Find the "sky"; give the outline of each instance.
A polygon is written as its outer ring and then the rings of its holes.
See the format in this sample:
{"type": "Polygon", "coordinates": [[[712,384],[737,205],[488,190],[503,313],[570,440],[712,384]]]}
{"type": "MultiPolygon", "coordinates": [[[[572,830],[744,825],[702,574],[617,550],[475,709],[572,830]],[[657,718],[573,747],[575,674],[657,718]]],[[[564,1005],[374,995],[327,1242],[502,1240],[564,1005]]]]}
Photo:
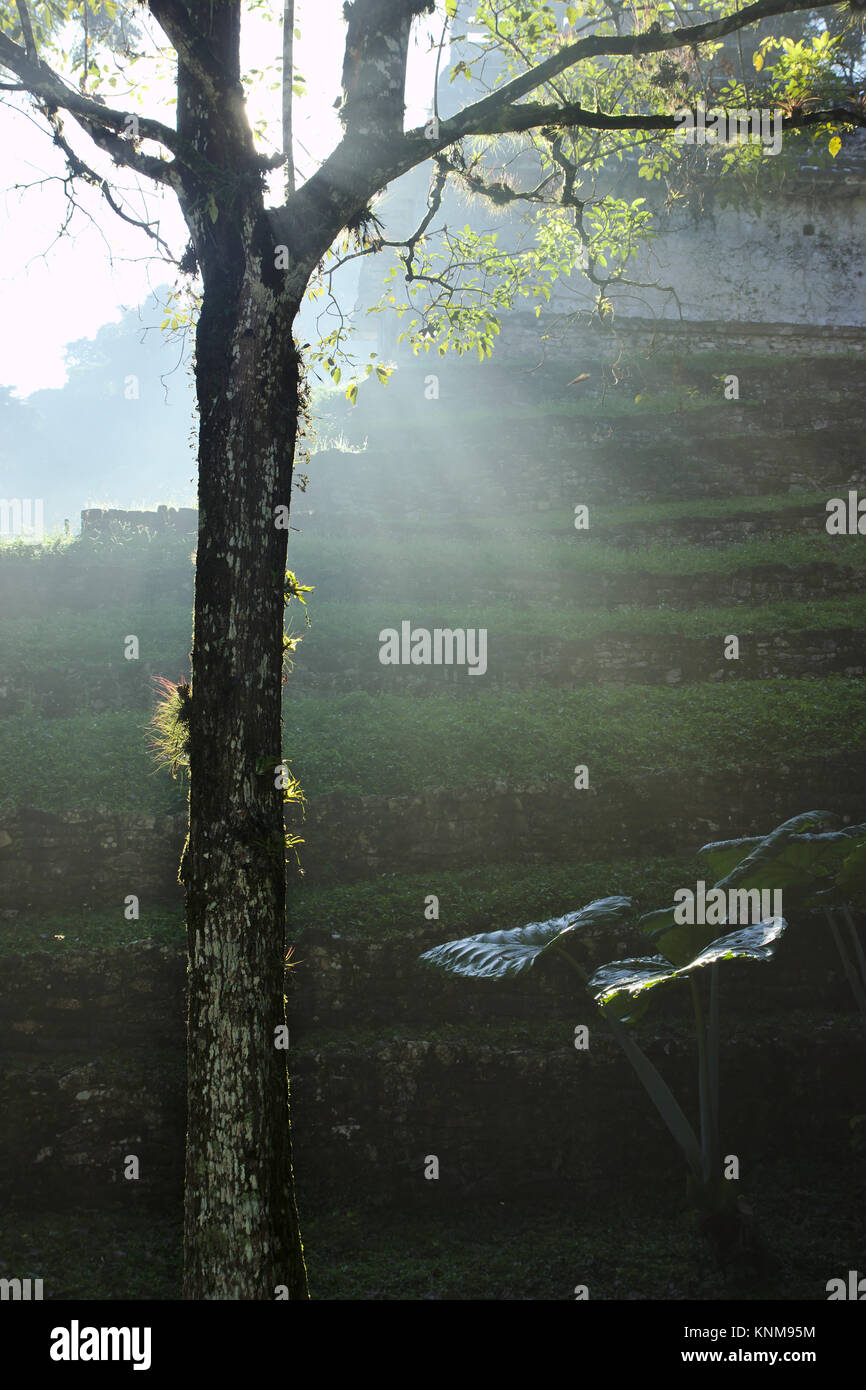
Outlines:
{"type": "MultiPolygon", "coordinates": [[[[63,186],[64,160],[45,133],[45,121],[6,102],[0,110],[0,236],[3,248],[0,281],[4,331],[0,338],[0,385],[11,387],[22,397],[40,388],[60,387],[65,383],[64,348],[68,342],[94,335],[102,323],[119,320],[121,310],[142,302],[153,288],[174,280],[173,269],[153,257],[150,241],[111,212],[97,191],[85,188],[76,193],[84,211],[75,213],[66,236],[56,236],[68,209],[63,186]]],[[[307,95],[295,101],[296,162],[300,176],[308,176],[339,139],[340,127],[333,103],[340,93],[344,30],[341,0],[298,0],[296,22],[302,36],[296,44],[295,64],[307,83],[307,95]]],[[[410,61],[407,89],[407,125],[421,124],[431,105],[434,68],[427,38],[418,36],[410,61]]],[[[246,20],[242,59],[245,71],[280,60],[282,28],[257,11],[246,20]]],[[[161,234],[171,247],[181,253],[188,239],[173,193],[148,192],[149,217],[159,216],[161,234]]],[[[167,74],[129,107],[173,123],[171,75],[167,74]]],[[[249,102],[250,119],[272,118],[275,139],[279,126],[279,90],[267,91],[249,102]]],[[[111,172],[127,189],[136,186],[128,171],[117,171],[82,135],[74,145],[99,171],[111,172]]],[[[123,98],[107,93],[110,100],[123,107],[123,98]]],[[[278,68],[268,81],[277,81],[278,68]]]]}

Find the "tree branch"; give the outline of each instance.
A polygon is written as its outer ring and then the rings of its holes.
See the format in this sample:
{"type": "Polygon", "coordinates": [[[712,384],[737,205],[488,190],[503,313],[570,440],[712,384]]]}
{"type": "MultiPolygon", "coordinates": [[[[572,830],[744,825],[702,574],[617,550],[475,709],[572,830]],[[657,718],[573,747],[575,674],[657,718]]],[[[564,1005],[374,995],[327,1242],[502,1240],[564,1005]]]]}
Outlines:
{"type": "MultiPolygon", "coordinates": [[[[665,32],[649,30],[642,34],[589,36],[564,47],[530,70],[440,124],[433,138],[419,127],[401,136],[374,127],[359,138],[349,121],[347,134],[314,175],[281,207],[268,210],[268,218],[277,243],[293,238],[317,260],[322,253],[318,242],[337,235],[349,217],[358,213],[375,193],[403,174],[468,135],[518,133],[546,125],[571,125],[600,130],[671,131],[677,126],[674,116],[634,114],[615,116],[584,110],[579,104],[561,107],[544,103],[515,104],[566,69],[587,58],[607,56],[637,57],[678,48],[692,48],[774,16],[825,8],[811,0],[760,0],[726,17],[665,32]]],[[[834,107],[830,111],[786,114],[784,124],[789,128],[823,123],[864,124],[858,110],[834,107]]]]}
{"type": "MultiPolygon", "coordinates": [[[[674,115],[625,113],[617,116],[585,109],[578,104],[561,106],[539,103],[525,103],[516,106],[503,108],[499,113],[490,116],[473,134],[494,134],[519,133],[544,126],[590,129],[604,131],[630,130],[669,132],[683,123],[674,115]]],[[[794,111],[786,114],[783,108],[777,107],[783,114],[780,119],[782,128],[787,129],[826,123],[845,123],[861,126],[866,125],[866,114],[857,108],[835,107],[819,111],[794,111]]],[[[720,103],[715,103],[719,110],[727,109],[720,103]]]]}
{"type": "MultiPolygon", "coordinates": [[[[172,128],[150,118],[112,108],[67,86],[60,76],[38,58],[30,59],[25,50],[0,32],[0,65],[16,74],[29,94],[50,106],[67,110],[83,123],[91,134],[93,125],[118,135],[136,128],[140,137],[158,142],[177,155],[181,154],[183,143],[172,128]]],[[[137,154],[131,143],[117,141],[127,156],[122,162],[163,181],[171,181],[166,175],[172,164],[137,154]],[[160,166],[161,173],[152,173],[151,164],[160,166]]]]}
{"type": "Polygon", "coordinates": [[[171,250],[151,224],[129,214],[118,203],[107,180],[98,175],[71,147],[64,133],[62,123],[58,115],[50,114],[49,119],[53,132],[53,141],[61,150],[66,158],[71,180],[78,176],[94,187],[98,188],[113,211],[125,222],[142,230],[155,241],[158,247],[173,264],[177,264],[176,258],[172,255],[171,250]]]}
{"type": "Polygon", "coordinates": [[[440,134],[448,137],[444,144],[471,134],[499,133],[487,124],[491,119],[495,121],[504,108],[510,108],[517,101],[568,68],[585,59],[604,56],[636,57],[677,48],[691,47],[720,38],[763,19],[783,14],[830,7],[817,5],[812,0],[757,0],[753,4],[724,18],[662,32],[648,31],[642,34],[591,36],[566,46],[533,68],[441,124],[440,134]]]}
{"type": "Polygon", "coordinates": [[[200,29],[194,25],[185,6],[177,0],[148,0],[149,8],[182,62],[196,78],[208,99],[214,105],[218,104],[232,80],[232,75],[221,65],[200,29]]]}
{"type": "MultiPolygon", "coordinates": [[[[204,5],[200,3],[195,19],[181,0],[148,0],[149,8],[178,55],[179,65],[194,81],[198,90],[196,105],[201,100],[208,108],[209,121],[225,135],[227,162],[255,159],[253,135],[245,112],[244,93],[239,66],[240,21],[236,6],[224,6],[217,12],[221,53],[217,52],[207,35],[204,5]]],[[[182,118],[181,85],[179,72],[179,95],[178,116],[179,128],[183,131],[182,118]]],[[[214,34],[215,8],[210,4],[210,33],[214,34]]]]}
{"type": "Polygon", "coordinates": [[[31,20],[26,0],[16,0],[17,8],[23,34],[26,54],[34,63],[39,61],[31,20]]]}

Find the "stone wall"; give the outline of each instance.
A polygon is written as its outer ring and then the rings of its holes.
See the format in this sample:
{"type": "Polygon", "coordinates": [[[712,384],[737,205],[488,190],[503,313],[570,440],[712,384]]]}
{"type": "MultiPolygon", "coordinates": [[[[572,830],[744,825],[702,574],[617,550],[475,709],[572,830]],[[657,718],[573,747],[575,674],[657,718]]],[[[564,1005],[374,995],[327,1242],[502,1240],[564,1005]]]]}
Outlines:
{"type": "Polygon", "coordinates": [[[502,862],[528,864],[670,854],[678,846],[762,831],[797,812],[807,786],[810,801],[858,822],[866,817],[866,796],[862,791],[866,754],[854,753],[842,757],[800,758],[793,756],[789,764],[757,771],[732,765],[727,772],[675,778],[666,773],[598,782],[578,794],[569,784],[515,788],[503,784],[419,792],[416,796],[353,798],[334,795],[308,804],[302,860],[309,881],[324,882],[390,872],[407,874],[502,862]]]}
{"type": "MultiPolygon", "coordinates": [[[[763,406],[758,420],[733,406],[723,422],[716,411],[650,417],[646,420],[550,417],[545,420],[504,417],[494,431],[490,419],[461,421],[455,405],[441,415],[442,437],[412,432],[412,468],[407,467],[406,439],[378,437],[375,448],[359,453],[325,450],[314,455],[308,467],[309,483],[294,513],[303,533],[290,543],[302,554],[306,536],[344,519],[355,533],[379,525],[385,496],[388,518],[435,522],[454,515],[454,497],[460,497],[460,514],[470,518],[501,514],[503,496],[514,511],[597,505],[772,495],[796,490],[825,492],[827,498],[844,495],[848,487],[863,489],[866,478],[862,453],[862,435],[855,417],[824,407],[815,426],[794,419],[776,434],[763,406]],[[502,430],[508,428],[508,454],[503,453],[502,430]]],[[[635,530],[633,544],[646,539],[635,530]]]]}
{"type": "MultiPolygon", "coordinates": [[[[680,1158],[612,1039],[600,1025],[590,1003],[577,1000],[561,980],[528,980],[520,990],[446,979],[418,968],[417,951],[444,933],[428,927],[388,944],[322,936],[304,941],[288,992],[296,1165],[303,1191],[378,1202],[419,1199],[425,1155],[440,1157],[442,1193],[511,1196],[524,1185],[576,1184],[582,1179],[629,1177],[639,1143],[642,1172],[662,1180],[680,1158]],[[589,1051],[572,1046],[575,1022],[591,1026],[589,1051]]],[[[0,965],[0,1094],[4,1122],[0,1156],[0,1197],[55,1207],[178,1201],[182,1190],[185,1101],[184,1070],[185,955],[144,942],[121,949],[4,957],[0,965]],[[140,1181],[123,1180],[123,1164],[129,1153],[140,1159],[140,1181]]],[[[826,939],[815,948],[804,924],[786,954],[769,966],[731,968],[723,984],[725,1141],[748,1162],[795,1144],[806,1151],[845,1142],[851,1115],[862,1109],[862,1033],[826,939]]],[[[694,1055],[685,1001],[640,1025],[639,1040],[676,1090],[694,1109],[694,1055]]]]}
{"type": "Polygon", "coordinates": [[[40,909],[50,912],[64,912],[97,906],[114,907],[121,915],[125,896],[134,893],[145,903],[171,903],[182,899],[177,872],[186,832],[185,817],[114,813],[98,807],[55,813],[26,808],[0,815],[0,899],[5,910],[40,909]]]}
{"type": "Polygon", "coordinates": [[[196,534],[199,514],[195,508],[177,508],[161,505],[155,510],[85,509],[81,514],[81,534],[93,537],[109,537],[138,530],[159,533],[196,534]]]}
{"type": "Polygon", "coordinates": [[[648,304],[667,318],[738,320],[750,318],[803,325],[861,325],[866,317],[866,281],[855,250],[866,229],[866,203],[861,162],[852,166],[847,180],[837,170],[813,173],[809,182],[795,180],[777,190],[764,185],[759,205],[744,200],[724,206],[709,193],[700,215],[676,206],[659,220],[660,237],[639,251],[627,274],[637,281],[676,286],[677,297],[642,289],[636,297],[623,290],[621,310],[625,315],[648,304]]]}
{"type": "MultiPolygon", "coordinates": [[[[579,794],[567,785],[512,787],[506,784],[425,790],[415,795],[355,797],[337,794],[310,799],[303,822],[290,810],[291,824],[306,840],[300,852],[307,880],[316,884],[365,878],[375,874],[450,871],[475,865],[518,861],[526,866],[575,858],[575,862],[675,852],[678,846],[763,831],[800,810],[805,786],[811,802],[855,822],[866,819],[866,752],[815,758],[792,757],[791,763],[757,772],[733,764],[726,772],[673,778],[666,772],[632,778],[590,779],[590,787],[579,794]]],[[[185,816],[122,815],[90,810],[49,814],[25,809],[0,815],[0,889],[5,910],[75,911],[83,906],[112,906],[121,913],[125,895],[133,893],[149,905],[181,901],[176,875],[186,830],[185,816]]]]}
{"type": "MultiPolygon", "coordinates": [[[[861,677],[866,671],[866,634],[855,628],[819,628],[770,633],[739,631],[740,648],[738,660],[723,659],[725,633],[697,638],[661,632],[611,632],[584,639],[516,635],[511,631],[488,627],[487,665],[482,688],[502,686],[513,689],[549,684],[569,689],[584,685],[607,684],[681,685],[695,682],[831,676],[861,677]]],[[[482,678],[467,679],[465,668],[454,666],[400,667],[398,672],[379,663],[378,622],[366,633],[354,632],[352,643],[317,642],[312,631],[289,679],[289,697],[362,690],[392,692],[397,688],[431,695],[446,689],[457,697],[473,697],[482,678]]],[[[153,675],[182,668],[180,656],[172,663],[115,663],[100,677],[89,666],[25,677],[7,673],[0,685],[0,718],[34,710],[47,719],[78,714],[83,707],[95,714],[105,711],[150,707],[153,675]]],[[[742,601],[743,573],[728,594],[728,602],[742,601]]],[[[858,592],[859,575],[844,592],[858,592]]],[[[423,626],[423,616],[416,611],[412,621],[423,626]]],[[[791,599],[795,586],[788,584],[784,593],[791,599]]],[[[395,604],[395,625],[403,618],[395,604]]]]}

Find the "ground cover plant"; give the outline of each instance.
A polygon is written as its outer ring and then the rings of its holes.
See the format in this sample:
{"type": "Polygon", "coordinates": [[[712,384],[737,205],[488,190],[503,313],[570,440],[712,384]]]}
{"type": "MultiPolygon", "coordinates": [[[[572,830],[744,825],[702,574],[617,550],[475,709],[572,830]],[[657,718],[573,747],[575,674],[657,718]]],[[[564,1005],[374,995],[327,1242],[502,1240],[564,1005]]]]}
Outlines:
{"type": "MultiPolygon", "coordinates": [[[[863,752],[866,698],[861,680],[843,677],[803,678],[784,681],[674,687],[598,687],[489,692],[457,701],[447,693],[417,697],[358,691],[326,697],[308,696],[293,699],[288,732],[304,729],[304,753],[291,764],[307,794],[398,795],[429,789],[495,782],[506,774],[513,785],[570,785],[575,732],[579,728],[582,761],[593,764],[599,776],[627,778],[689,767],[695,772],[720,772],[731,766],[731,748],[736,747],[736,764],[744,769],[784,761],[794,732],[801,758],[863,752]]],[[[43,720],[34,715],[14,715],[0,721],[0,753],[7,768],[0,806],[33,805],[50,811],[93,805],[126,811],[165,812],[182,808],[180,785],[156,777],[146,742],[147,709],[43,720]],[[25,744],[30,750],[25,760],[17,755],[25,744]]]]}

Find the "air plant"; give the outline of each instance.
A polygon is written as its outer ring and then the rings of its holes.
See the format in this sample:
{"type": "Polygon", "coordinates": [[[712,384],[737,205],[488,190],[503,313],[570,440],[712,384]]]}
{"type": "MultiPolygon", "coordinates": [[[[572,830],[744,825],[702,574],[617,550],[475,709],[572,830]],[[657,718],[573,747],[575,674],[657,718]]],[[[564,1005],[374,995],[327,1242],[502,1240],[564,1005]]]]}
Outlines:
{"type": "Polygon", "coordinates": [[[190,686],[183,677],[176,683],[164,677],[155,677],[152,682],[157,696],[157,703],[149,724],[150,734],[149,743],[158,769],[166,767],[174,778],[189,767],[189,747],[192,694],[190,686]]]}

